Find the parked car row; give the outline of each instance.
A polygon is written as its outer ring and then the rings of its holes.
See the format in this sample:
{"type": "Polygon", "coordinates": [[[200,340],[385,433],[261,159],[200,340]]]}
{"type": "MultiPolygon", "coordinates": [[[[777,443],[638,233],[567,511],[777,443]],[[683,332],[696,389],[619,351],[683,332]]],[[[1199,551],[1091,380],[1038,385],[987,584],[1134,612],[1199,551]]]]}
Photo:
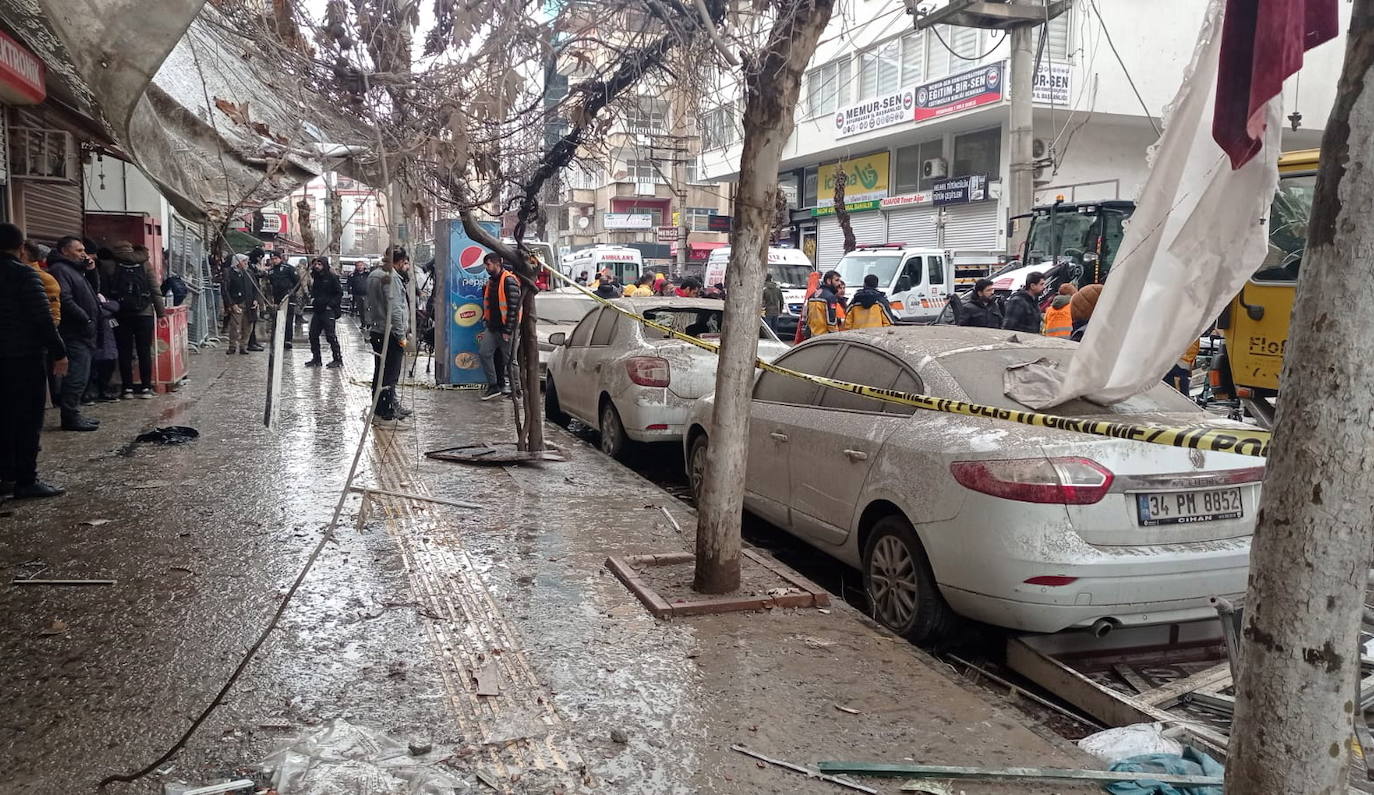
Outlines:
{"type": "MultiPolygon", "coordinates": [[[[1035,633],[1085,627],[1102,634],[1118,626],[1194,620],[1210,616],[1210,596],[1237,597],[1245,591],[1249,550],[1264,472],[1261,459],[1140,443],[974,417],[923,411],[772,373],[761,373],[753,386],[745,508],[860,572],[877,620],[915,641],[948,635],[962,618],[1035,633]]],[[[551,333],[545,411],[552,422],[575,417],[600,431],[602,451],[619,456],[629,442],[681,440],[688,480],[699,489],[716,434],[733,432],[712,427],[715,361],[711,353],[654,332],[608,308],[594,307],[572,330],[551,333]]],[[[1006,368],[1036,360],[1065,366],[1077,343],[1042,336],[1027,340],[998,330],[949,326],[901,326],[824,335],[790,349],[760,324],[760,355],[801,373],[1023,411],[1002,389],[1006,368]]],[[[1056,408],[1055,414],[1174,426],[1236,428],[1245,426],[1200,410],[1193,402],[1163,384],[1111,407],[1076,400],[1056,408]]],[[[706,299],[620,299],[621,306],[707,339],[721,329],[722,303],[706,299]]]]}

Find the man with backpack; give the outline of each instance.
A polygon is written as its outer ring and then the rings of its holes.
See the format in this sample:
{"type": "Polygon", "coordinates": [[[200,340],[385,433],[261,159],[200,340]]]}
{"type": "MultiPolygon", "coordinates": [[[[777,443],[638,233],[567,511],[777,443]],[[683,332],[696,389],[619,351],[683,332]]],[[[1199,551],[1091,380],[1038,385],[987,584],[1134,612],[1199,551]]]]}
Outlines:
{"type": "Polygon", "coordinates": [[[153,342],[156,319],[165,315],[162,297],[155,288],[156,277],[146,249],[136,248],[128,241],[116,241],[110,248],[115,260],[110,287],[110,298],[119,304],[115,331],[123,395],[127,398],[136,396],[147,399],[153,398],[153,342]],[[138,358],[140,383],[135,387],[133,377],[133,359],[138,358]]]}

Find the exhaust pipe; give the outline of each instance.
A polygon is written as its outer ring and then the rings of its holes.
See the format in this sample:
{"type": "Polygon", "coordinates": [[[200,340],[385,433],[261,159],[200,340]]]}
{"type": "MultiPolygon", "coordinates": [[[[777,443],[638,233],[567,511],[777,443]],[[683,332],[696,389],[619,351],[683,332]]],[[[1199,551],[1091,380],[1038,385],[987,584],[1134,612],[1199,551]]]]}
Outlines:
{"type": "Polygon", "coordinates": [[[1097,638],[1104,638],[1118,626],[1120,622],[1111,618],[1101,618],[1094,622],[1089,631],[1097,638]]]}

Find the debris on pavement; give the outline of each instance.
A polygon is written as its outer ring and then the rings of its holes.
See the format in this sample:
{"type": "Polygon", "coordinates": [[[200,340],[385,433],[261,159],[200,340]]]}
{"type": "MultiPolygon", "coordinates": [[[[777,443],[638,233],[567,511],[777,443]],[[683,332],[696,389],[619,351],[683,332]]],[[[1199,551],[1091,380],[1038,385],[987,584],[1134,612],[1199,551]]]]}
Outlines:
{"type": "Polygon", "coordinates": [[[859,710],[846,706],[837,703],[833,706],[838,710],[850,714],[856,715],[861,714],[860,710],[859,710]]]}
{"type": "Polygon", "coordinates": [[[64,634],[69,631],[69,626],[63,621],[56,619],[46,628],[38,632],[39,636],[48,636],[64,634]]]}
{"type": "Polygon", "coordinates": [[[615,743],[620,744],[624,744],[628,743],[628,736],[626,732],[619,728],[614,728],[610,730],[610,739],[615,743]]]}
{"type": "Polygon", "coordinates": [[[263,771],[270,774],[270,785],[281,795],[332,792],[384,792],[399,795],[450,795],[455,790],[467,790],[470,784],[458,776],[413,755],[407,743],[374,729],[354,725],[342,719],[335,719],[322,727],[295,739],[263,760],[263,771]]]}
{"type": "Polygon", "coordinates": [[[1134,724],[1105,730],[1083,738],[1076,743],[1081,749],[1109,765],[1127,758],[1155,754],[1182,755],[1183,744],[1165,735],[1162,722],[1134,724]]]}
{"type": "Polygon", "coordinates": [[[492,659],[487,661],[476,673],[477,691],[477,696],[497,696],[501,695],[500,686],[500,673],[496,660],[492,659]]]}
{"type": "MultiPolygon", "coordinates": [[[[1163,760],[1156,761],[1155,756],[1134,760],[1124,760],[1109,771],[1085,769],[1014,767],[1001,768],[891,763],[822,761],[817,766],[824,773],[842,773],[867,776],[955,779],[1026,780],[1063,780],[1134,784],[1139,781],[1169,785],[1177,784],[1189,787],[1220,787],[1223,783],[1220,764],[1189,747],[1184,753],[1192,752],[1202,757],[1215,768],[1198,764],[1196,769],[1217,771],[1215,775],[1207,773],[1202,774],[1158,773],[1143,769],[1149,767],[1173,770],[1180,769],[1163,760]],[[1135,764],[1136,770],[1118,769],[1135,764]]],[[[1110,789],[1118,795],[1146,795],[1156,789],[1110,789]]],[[[920,791],[912,784],[901,787],[903,792],[920,791]]],[[[1196,791],[1196,795],[1214,795],[1209,790],[1196,791]]],[[[1163,790],[1164,795],[1182,795],[1177,791],[1163,790]]]]}
{"type": "Polygon", "coordinates": [[[79,524],[83,526],[98,527],[110,523],[112,520],[105,518],[97,518],[84,520],[79,524]]]}
{"type": "Polygon", "coordinates": [[[113,579],[49,579],[24,578],[12,580],[11,585],[33,585],[56,586],[110,586],[117,582],[113,579]]]}
{"type": "Polygon", "coordinates": [[[217,784],[195,786],[182,783],[168,783],[164,785],[164,795],[225,795],[229,793],[250,792],[256,792],[257,788],[254,781],[250,779],[238,779],[217,784]]]}
{"type": "Polygon", "coordinates": [[[136,442],[166,445],[175,445],[184,444],[200,437],[199,430],[186,426],[168,426],[156,428],[138,435],[135,440],[136,442]]]}
{"type": "Polygon", "coordinates": [[[408,750],[412,756],[423,756],[429,753],[433,750],[433,744],[429,739],[417,738],[409,741],[408,746],[408,750]]]}
{"type": "Polygon", "coordinates": [[[803,774],[810,778],[826,781],[851,790],[877,795],[877,791],[864,785],[820,772],[811,770],[802,766],[769,757],[738,744],[730,745],[732,750],[754,758],[760,768],[770,764],[803,774]]]}

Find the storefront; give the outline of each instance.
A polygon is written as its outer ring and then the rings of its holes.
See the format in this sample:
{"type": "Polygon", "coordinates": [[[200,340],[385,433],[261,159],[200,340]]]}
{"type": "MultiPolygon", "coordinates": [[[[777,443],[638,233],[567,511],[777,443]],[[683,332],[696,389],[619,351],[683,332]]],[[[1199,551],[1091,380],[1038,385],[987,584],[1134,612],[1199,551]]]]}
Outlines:
{"type": "Polygon", "coordinates": [[[77,128],[46,102],[46,71],[42,60],[5,33],[0,33],[0,141],[0,187],[4,192],[3,217],[17,224],[33,239],[50,244],[62,235],[78,234],[82,231],[83,205],[80,183],[81,173],[77,128]]]}

